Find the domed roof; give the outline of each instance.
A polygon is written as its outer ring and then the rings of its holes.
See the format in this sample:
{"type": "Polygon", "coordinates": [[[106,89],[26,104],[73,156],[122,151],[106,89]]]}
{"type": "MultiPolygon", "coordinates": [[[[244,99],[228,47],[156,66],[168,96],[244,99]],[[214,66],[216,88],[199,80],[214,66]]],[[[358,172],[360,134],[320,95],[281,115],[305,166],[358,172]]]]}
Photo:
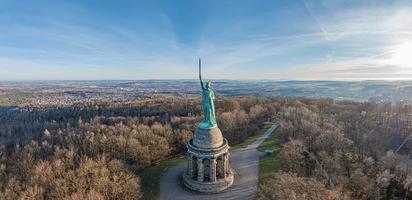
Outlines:
{"type": "Polygon", "coordinates": [[[196,129],[192,138],[192,142],[194,146],[201,148],[213,149],[216,148],[221,147],[224,143],[222,134],[219,128],[215,127],[216,128],[206,129],[202,129],[200,128],[196,129]]]}

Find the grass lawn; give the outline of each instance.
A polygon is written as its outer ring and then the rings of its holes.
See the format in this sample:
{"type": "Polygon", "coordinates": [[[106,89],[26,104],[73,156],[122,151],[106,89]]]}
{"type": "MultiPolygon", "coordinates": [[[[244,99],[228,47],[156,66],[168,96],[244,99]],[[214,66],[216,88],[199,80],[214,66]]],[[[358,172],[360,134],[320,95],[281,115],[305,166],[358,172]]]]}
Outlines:
{"type": "Polygon", "coordinates": [[[273,132],[271,136],[264,141],[257,149],[260,151],[264,152],[266,150],[272,150],[273,154],[270,156],[265,156],[267,155],[262,156],[259,160],[259,185],[263,184],[264,182],[268,180],[276,169],[279,168],[279,163],[277,155],[280,152],[281,148],[279,144],[277,142],[278,129],[273,132]]]}
{"type": "Polygon", "coordinates": [[[239,149],[244,148],[256,141],[256,139],[268,130],[272,125],[270,124],[266,124],[263,128],[249,137],[244,141],[241,143],[231,146],[230,149],[232,151],[239,149]]]}
{"type": "Polygon", "coordinates": [[[164,172],[169,168],[174,166],[180,163],[185,161],[185,157],[181,155],[177,157],[162,161],[159,165],[150,167],[144,169],[140,175],[141,188],[143,192],[143,199],[148,200],[153,200],[158,199],[160,188],[160,178],[163,173],[164,172]]]}

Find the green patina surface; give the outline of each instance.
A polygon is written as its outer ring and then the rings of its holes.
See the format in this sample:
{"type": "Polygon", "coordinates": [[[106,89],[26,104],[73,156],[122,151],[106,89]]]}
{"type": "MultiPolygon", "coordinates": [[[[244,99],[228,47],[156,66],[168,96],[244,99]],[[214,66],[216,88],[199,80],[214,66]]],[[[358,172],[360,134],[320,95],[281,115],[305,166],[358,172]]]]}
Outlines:
{"type": "Polygon", "coordinates": [[[204,115],[204,119],[199,123],[199,128],[206,129],[217,127],[214,102],[215,96],[213,89],[212,88],[210,80],[206,83],[206,87],[203,83],[201,75],[201,61],[199,58],[199,79],[201,84],[202,92],[202,98],[201,105],[202,111],[204,115]]]}

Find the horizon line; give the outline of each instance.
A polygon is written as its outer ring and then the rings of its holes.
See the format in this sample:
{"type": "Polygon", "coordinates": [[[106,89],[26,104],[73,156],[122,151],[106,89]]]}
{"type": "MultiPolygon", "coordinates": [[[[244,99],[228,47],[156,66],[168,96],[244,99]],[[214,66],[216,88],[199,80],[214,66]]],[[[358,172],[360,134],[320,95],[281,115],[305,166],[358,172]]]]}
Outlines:
{"type": "MultiPolygon", "coordinates": [[[[378,81],[393,82],[412,81],[412,78],[408,79],[209,79],[207,80],[216,81],[275,81],[279,82],[288,81],[299,81],[303,82],[308,81],[314,81],[347,82],[357,82],[378,81]]],[[[186,78],[178,79],[152,79],[148,78],[150,79],[26,79],[20,80],[16,79],[4,80],[0,80],[0,82],[43,82],[47,81],[54,82],[61,82],[78,81],[80,82],[85,81],[83,82],[90,81],[177,81],[181,80],[186,81],[198,81],[198,79],[184,79],[186,78]]]]}

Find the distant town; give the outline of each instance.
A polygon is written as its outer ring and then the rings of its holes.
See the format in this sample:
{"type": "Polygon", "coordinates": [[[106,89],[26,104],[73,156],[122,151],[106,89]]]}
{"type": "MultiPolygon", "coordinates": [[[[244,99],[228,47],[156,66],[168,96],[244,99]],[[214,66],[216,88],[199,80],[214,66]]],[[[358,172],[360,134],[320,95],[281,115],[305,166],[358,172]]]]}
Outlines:
{"type": "MultiPolygon", "coordinates": [[[[0,82],[0,105],[5,106],[35,106],[52,105],[65,106],[80,103],[99,101],[121,101],[149,97],[156,95],[164,95],[168,96],[183,95],[189,96],[200,92],[197,80],[139,80],[137,81],[46,81],[0,82]]],[[[332,98],[336,100],[345,100],[364,101],[380,103],[385,102],[398,102],[412,100],[412,81],[361,81],[357,82],[337,81],[245,81],[223,80],[214,80],[213,83],[217,95],[224,96],[256,96],[260,97],[283,96],[303,96],[319,98],[332,98]]]]}

